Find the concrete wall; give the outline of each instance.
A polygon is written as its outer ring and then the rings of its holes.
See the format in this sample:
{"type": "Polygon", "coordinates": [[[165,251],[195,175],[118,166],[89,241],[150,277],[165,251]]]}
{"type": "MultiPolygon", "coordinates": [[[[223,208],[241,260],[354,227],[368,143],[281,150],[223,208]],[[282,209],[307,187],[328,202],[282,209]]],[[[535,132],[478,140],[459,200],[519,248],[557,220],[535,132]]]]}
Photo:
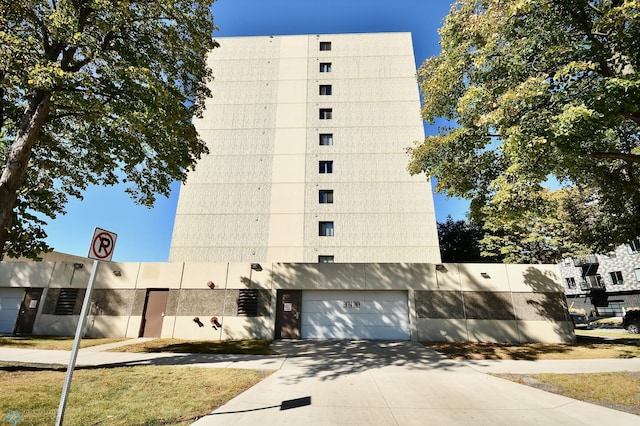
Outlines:
{"type": "Polygon", "coordinates": [[[424,138],[411,37],[409,33],[355,34],[220,38],[220,47],[210,54],[209,63],[217,77],[211,84],[212,95],[202,118],[193,121],[212,152],[201,160],[180,193],[169,260],[181,262],[318,262],[318,256],[334,256],[335,262],[440,262],[431,187],[424,176],[408,176],[405,148],[424,138]],[[318,236],[318,221],[334,221],[335,234],[331,237],[318,236]],[[334,203],[320,205],[318,192],[321,188],[334,190],[334,203]],[[319,161],[333,161],[333,174],[319,174],[319,161]],[[333,133],[333,146],[319,146],[320,133],[333,133]],[[319,108],[333,108],[331,120],[319,119],[319,108]],[[320,84],[332,86],[332,95],[319,95],[320,84]],[[319,41],[332,41],[331,51],[319,51],[319,41]],[[331,62],[331,72],[320,72],[320,62],[331,62]]]}
{"type": "MultiPolygon", "coordinates": [[[[262,264],[262,271],[251,270],[250,263],[102,263],[98,270],[86,335],[94,337],[137,337],[140,331],[146,294],[148,289],[167,289],[169,293],[161,336],[185,339],[208,339],[273,338],[275,325],[275,302],[278,289],[323,290],[403,290],[408,292],[412,340],[429,341],[569,342],[575,339],[565,305],[563,289],[556,267],[551,265],[450,264],[439,265],[420,263],[354,263],[350,264],[284,263],[262,264]],[[258,295],[258,316],[249,317],[237,316],[238,293],[243,289],[255,289],[258,295]],[[223,327],[211,327],[210,319],[215,316],[223,327]],[[202,328],[193,320],[196,316],[203,324],[202,328]]],[[[34,328],[33,334],[73,335],[89,277],[88,267],[77,269],[70,262],[36,263],[0,263],[0,287],[37,287],[45,289],[34,328]],[[55,315],[57,297],[64,288],[79,289],[73,315],[55,315]]]]}

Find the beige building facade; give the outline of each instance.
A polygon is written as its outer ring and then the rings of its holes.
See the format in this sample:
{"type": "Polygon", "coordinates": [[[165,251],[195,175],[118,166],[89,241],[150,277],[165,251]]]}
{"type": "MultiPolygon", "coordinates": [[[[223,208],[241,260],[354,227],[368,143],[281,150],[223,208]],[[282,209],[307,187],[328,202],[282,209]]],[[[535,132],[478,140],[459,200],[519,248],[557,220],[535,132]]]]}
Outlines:
{"type": "Polygon", "coordinates": [[[409,176],[406,148],[424,137],[411,36],[407,33],[381,33],[222,38],[208,60],[216,79],[211,84],[212,96],[207,102],[203,118],[194,120],[198,130],[210,150],[181,188],[170,251],[170,261],[187,262],[439,262],[440,258],[433,202],[430,184],[424,176],[409,176]]]}
{"type": "MultiPolygon", "coordinates": [[[[569,342],[575,339],[556,265],[452,264],[399,263],[305,264],[283,263],[262,264],[232,263],[119,263],[101,263],[98,269],[85,333],[87,337],[157,337],[217,340],[257,338],[358,339],[436,341],[569,342]]],[[[0,313],[6,317],[1,334],[74,335],[90,274],[92,260],[72,261],[40,262],[1,262],[0,268],[0,313]],[[13,296],[18,300],[14,311],[10,305],[13,296]]]]}

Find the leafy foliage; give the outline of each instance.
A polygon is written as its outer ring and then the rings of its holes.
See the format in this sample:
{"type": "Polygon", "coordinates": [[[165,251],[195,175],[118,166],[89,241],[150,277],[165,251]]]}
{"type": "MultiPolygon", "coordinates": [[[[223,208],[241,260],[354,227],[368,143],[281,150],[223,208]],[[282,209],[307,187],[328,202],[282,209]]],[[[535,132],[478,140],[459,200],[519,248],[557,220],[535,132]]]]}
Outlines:
{"type": "Polygon", "coordinates": [[[484,237],[484,233],[481,228],[467,221],[460,220],[454,221],[451,216],[447,216],[446,221],[437,223],[439,241],[441,257],[442,261],[446,263],[453,263],[476,262],[491,260],[496,260],[494,259],[481,258],[480,240],[484,237]]]}
{"type": "MultiPolygon", "coordinates": [[[[596,215],[570,238],[594,251],[605,251],[640,234],[640,30],[640,1],[634,0],[459,0],[452,7],[440,32],[442,53],[425,61],[419,69],[418,78],[424,100],[422,115],[430,123],[441,117],[452,123],[411,150],[410,171],[436,177],[438,182],[436,189],[449,195],[471,199],[471,214],[495,221],[501,218],[487,215],[511,215],[505,219],[514,222],[519,218],[526,222],[530,204],[540,201],[540,197],[524,197],[552,176],[572,191],[584,193],[598,206],[589,213],[596,215]]],[[[548,197],[544,203],[559,202],[548,197]]],[[[557,206],[544,214],[547,218],[557,206]]]]}
{"type": "Polygon", "coordinates": [[[480,243],[483,256],[491,256],[499,258],[508,263],[557,263],[564,257],[570,255],[585,255],[590,253],[592,237],[589,233],[591,220],[595,216],[594,209],[597,205],[584,198],[584,194],[575,189],[561,189],[552,191],[539,185],[521,185],[510,190],[508,199],[497,195],[475,215],[481,217],[485,234],[480,243]],[[575,235],[580,235],[581,243],[575,242],[575,235]],[[513,205],[520,206],[519,210],[514,211],[513,205]]]}
{"type": "Polygon", "coordinates": [[[210,7],[215,0],[28,0],[21,1],[0,0],[0,149],[7,159],[0,184],[0,246],[11,256],[25,255],[35,257],[38,251],[48,248],[43,241],[45,217],[53,218],[62,213],[68,196],[79,197],[89,184],[112,185],[122,181],[128,184],[127,191],[137,203],[151,207],[157,194],[168,196],[170,182],[186,179],[187,172],[207,149],[191,122],[193,116],[199,116],[209,93],[206,84],[212,73],[206,65],[206,53],[217,45],[211,36],[214,28],[210,7]]]}

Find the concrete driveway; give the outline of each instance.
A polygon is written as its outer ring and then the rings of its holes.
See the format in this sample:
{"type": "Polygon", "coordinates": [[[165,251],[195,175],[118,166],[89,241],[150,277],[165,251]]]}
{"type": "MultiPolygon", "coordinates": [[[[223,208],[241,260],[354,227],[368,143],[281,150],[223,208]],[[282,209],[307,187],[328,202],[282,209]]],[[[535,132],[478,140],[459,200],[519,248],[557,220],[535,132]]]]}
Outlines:
{"type": "Polygon", "coordinates": [[[304,341],[276,341],[272,347],[288,356],[280,370],[210,414],[197,421],[194,425],[262,425],[466,425],[572,425],[595,424],[640,425],[640,417],[567,398],[494,377],[479,371],[471,364],[450,360],[416,342],[334,341],[304,341]]]}

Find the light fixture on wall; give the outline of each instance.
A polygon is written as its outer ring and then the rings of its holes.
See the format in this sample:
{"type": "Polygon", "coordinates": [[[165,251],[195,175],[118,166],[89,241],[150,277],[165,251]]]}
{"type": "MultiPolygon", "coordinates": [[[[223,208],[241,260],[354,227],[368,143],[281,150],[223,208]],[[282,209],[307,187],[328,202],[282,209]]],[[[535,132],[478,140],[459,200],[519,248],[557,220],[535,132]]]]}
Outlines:
{"type": "Polygon", "coordinates": [[[75,270],[82,269],[84,268],[84,264],[82,263],[75,263],[74,262],[73,267],[75,270]]]}
{"type": "Polygon", "coordinates": [[[252,263],[251,265],[251,269],[259,272],[263,270],[262,266],[258,263],[252,263]]]}
{"type": "Polygon", "coordinates": [[[123,273],[119,270],[113,270],[113,274],[118,277],[120,277],[122,274],[123,273]]]}
{"type": "Polygon", "coordinates": [[[436,270],[442,272],[446,272],[447,270],[447,269],[444,264],[436,264],[435,267],[436,270]]]}
{"type": "Polygon", "coordinates": [[[489,274],[485,272],[481,272],[480,274],[483,278],[487,279],[491,277],[490,276],[489,274]]]}

